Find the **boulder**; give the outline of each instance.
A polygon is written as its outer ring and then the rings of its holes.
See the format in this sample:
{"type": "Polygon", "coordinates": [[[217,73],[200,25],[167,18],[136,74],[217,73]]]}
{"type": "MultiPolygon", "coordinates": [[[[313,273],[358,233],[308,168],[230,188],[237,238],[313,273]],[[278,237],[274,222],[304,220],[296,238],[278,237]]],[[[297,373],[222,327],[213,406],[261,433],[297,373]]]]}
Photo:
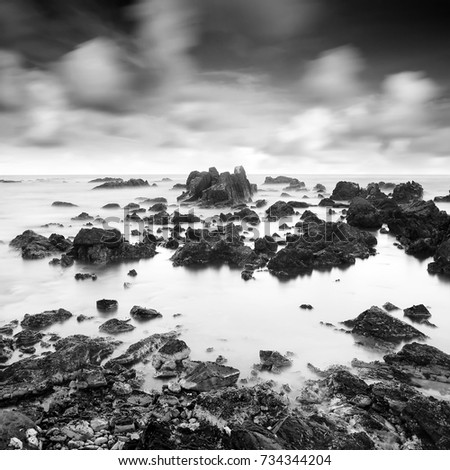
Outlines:
{"type": "Polygon", "coordinates": [[[220,365],[214,362],[199,362],[180,382],[182,388],[189,391],[206,392],[225,387],[229,387],[235,385],[239,377],[240,372],[236,369],[228,366],[220,365]]]}
{"type": "Polygon", "coordinates": [[[57,201],[56,201],[52,203],[53,208],[54,207],[77,207],[77,205],[69,202],[57,201]]]}
{"type": "Polygon", "coordinates": [[[279,201],[270,206],[266,211],[269,220],[279,220],[279,219],[293,216],[295,214],[295,210],[291,205],[284,201],[279,201]]]}
{"type": "Polygon", "coordinates": [[[61,323],[67,320],[73,316],[72,313],[64,309],[61,308],[57,310],[45,311],[41,313],[31,315],[27,313],[20,324],[23,329],[27,329],[38,330],[44,329],[56,323],[61,323]]]}
{"type": "Polygon", "coordinates": [[[156,254],[156,248],[154,243],[145,237],[143,242],[132,245],[124,239],[119,231],[114,229],[108,230],[97,228],[81,229],[75,237],[72,248],[69,254],[76,260],[87,263],[102,264],[118,261],[136,260],[150,258],[156,254]]]}
{"type": "Polygon", "coordinates": [[[239,211],[233,214],[233,218],[238,220],[241,223],[255,224],[255,225],[260,223],[260,219],[257,213],[249,208],[244,208],[239,211]]]}
{"type": "Polygon", "coordinates": [[[271,177],[269,176],[265,178],[264,184],[295,184],[293,185],[300,183],[300,181],[296,178],[284,176],[271,177]]]}
{"type": "Polygon", "coordinates": [[[38,234],[31,230],[27,230],[15,238],[10,242],[10,246],[21,251],[23,259],[41,259],[51,255],[57,252],[63,252],[68,250],[72,246],[71,242],[61,235],[53,234],[48,238],[38,234]]]}
{"type": "Polygon", "coordinates": [[[154,212],[159,212],[166,211],[168,206],[164,203],[156,203],[152,205],[148,210],[154,212]]]}
{"type": "Polygon", "coordinates": [[[102,209],[112,210],[115,209],[121,209],[121,206],[117,203],[109,203],[103,206],[102,205],[102,209]]]}
{"type": "Polygon", "coordinates": [[[404,341],[410,341],[416,339],[427,339],[426,335],[410,325],[393,317],[378,307],[373,306],[359,315],[355,319],[344,321],[343,324],[351,329],[352,334],[374,340],[378,344],[383,345],[394,345],[399,344],[404,341]]]}
{"type": "Polygon", "coordinates": [[[0,327],[0,335],[5,335],[9,336],[13,334],[13,332],[17,327],[19,323],[17,320],[13,320],[13,321],[7,323],[1,326],[0,327]]]}
{"type": "Polygon", "coordinates": [[[329,198],[322,198],[318,205],[322,207],[332,207],[336,205],[335,201],[333,199],[329,198]]]}
{"type": "Polygon", "coordinates": [[[439,274],[450,275],[450,238],[439,245],[434,256],[434,261],[428,265],[428,272],[435,274],[439,274]]]}
{"type": "Polygon", "coordinates": [[[12,339],[3,337],[4,336],[0,335],[0,364],[9,361],[13,355],[14,349],[14,343],[12,339]]]}
{"type": "Polygon", "coordinates": [[[399,307],[398,307],[390,302],[386,302],[383,306],[384,309],[389,312],[397,310],[400,310],[399,307]]]}
{"type": "Polygon", "coordinates": [[[113,335],[131,331],[135,329],[134,325],[129,324],[130,319],[126,320],[121,320],[114,318],[109,320],[108,320],[99,327],[99,331],[109,334],[113,335]]]}
{"type": "Polygon", "coordinates": [[[94,190],[101,189],[117,189],[135,187],[142,187],[149,186],[148,181],[141,179],[131,179],[127,181],[126,181],[119,178],[115,179],[110,179],[102,184],[93,188],[94,190]]]}
{"type": "Polygon", "coordinates": [[[349,225],[364,229],[379,229],[382,225],[381,217],[377,209],[368,201],[360,197],[357,197],[352,200],[347,213],[347,221],[349,225]]]}
{"type": "Polygon", "coordinates": [[[450,202],[450,194],[443,196],[436,196],[434,199],[435,202],[450,202]]]}
{"type": "Polygon", "coordinates": [[[324,192],[326,191],[326,187],[322,184],[319,183],[314,186],[313,190],[319,192],[324,192]]]}
{"type": "Polygon", "coordinates": [[[360,187],[357,183],[344,181],[338,182],[331,195],[331,199],[336,200],[350,200],[360,195],[361,191],[360,187]]]}
{"type": "Polygon", "coordinates": [[[17,347],[28,346],[32,346],[40,342],[44,336],[43,334],[37,331],[29,330],[24,330],[14,335],[15,346],[17,347]]]}
{"type": "Polygon", "coordinates": [[[281,372],[282,369],[292,366],[292,362],[290,359],[276,351],[264,350],[259,351],[260,363],[257,368],[261,370],[265,370],[277,373],[281,372]]]}
{"type": "Polygon", "coordinates": [[[111,299],[101,299],[96,302],[97,309],[103,311],[112,311],[117,309],[118,307],[118,301],[111,299]]]}
{"type": "Polygon", "coordinates": [[[430,317],[431,317],[431,313],[429,311],[423,304],[418,304],[420,305],[415,305],[411,307],[407,308],[403,310],[405,316],[409,318],[413,321],[421,322],[426,319],[430,317]]]}
{"type": "Polygon", "coordinates": [[[17,411],[5,410],[0,410],[0,450],[4,450],[11,449],[11,439],[13,442],[20,443],[18,449],[37,449],[40,447],[40,443],[36,436],[38,433],[36,424],[24,414],[17,411]]]}
{"type": "Polygon", "coordinates": [[[392,193],[392,197],[396,202],[401,204],[406,203],[410,203],[422,199],[423,195],[423,187],[418,183],[413,181],[411,182],[403,183],[396,185],[392,193]]]}
{"type": "Polygon", "coordinates": [[[274,238],[268,235],[267,235],[262,238],[259,238],[255,239],[254,244],[254,249],[256,253],[258,253],[273,254],[277,252],[278,247],[277,243],[274,239],[274,238]]]}
{"type": "Polygon", "coordinates": [[[149,309],[138,306],[133,306],[130,312],[130,315],[134,318],[142,321],[145,320],[149,320],[162,317],[162,314],[154,309],[149,309]]]}
{"type": "Polygon", "coordinates": [[[94,220],[94,217],[90,216],[88,213],[84,212],[82,212],[77,216],[72,218],[71,220],[78,221],[83,221],[94,220]]]}

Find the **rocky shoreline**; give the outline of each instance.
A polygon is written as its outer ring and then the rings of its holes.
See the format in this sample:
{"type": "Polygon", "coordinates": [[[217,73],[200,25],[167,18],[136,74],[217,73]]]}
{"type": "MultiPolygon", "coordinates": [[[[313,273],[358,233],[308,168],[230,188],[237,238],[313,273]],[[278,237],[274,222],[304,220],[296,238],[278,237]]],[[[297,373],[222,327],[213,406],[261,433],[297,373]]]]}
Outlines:
{"type": "MultiPolygon", "coordinates": [[[[450,405],[447,397],[435,398],[438,389],[450,390],[450,355],[429,345],[421,326],[433,327],[430,311],[423,305],[414,305],[402,312],[415,326],[398,319],[398,308],[388,302],[381,308],[374,306],[353,317],[342,318],[342,327],[326,325],[353,337],[356,344],[383,354],[381,361],[365,362],[355,358],[350,367],[337,364],[324,371],[309,365],[316,378],[306,381],[300,389],[277,381],[278,373],[304,359],[266,349],[259,352],[260,362],[249,371],[238,371],[221,356],[214,361],[197,361],[177,330],[144,337],[117,356],[121,333],[135,329],[129,320],[150,321],[163,315],[152,308],[134,306],[126,319],[110,318],[98,328],[107,337],[70,336],[61,338],[47,330],[74,315],[63,308],[25,316],[0,327],[0,449],[371,449],[450,449],[450,405]],[[161,390],[143,390],[142,366],[146,373],[164,381],[161,390]],[[18,361],[10,362],[16,350],[22,355],[18,361]],[[274,374],[272,380],[263,379],[266,373],[274,374]],[[43,352],[35,353],[38,343],[43,352]]],[[[283,279],[313,271],[348,266],[377,254],[377,230],[392,233],[407,256],[434,257],[428,265],[429,274],[450,275],[450,216],[431,201],[422,201],[423,189],[417,181],[395,185],[379,181],[362,188],[356,183],[340,181],[328,196],[324,185],[318,184],[314,189],[321,198],[320,204],[336,221],[320,219],[314,211],[314,206],[306,201],[279,201],[260,212],[267,202],[261,199],[252,202],[259,188],[250,183],[242,166],[232,172],[219,173],[214,167],[205,172],[191,171],[179,201],[182,206],[170,214],[166,198],[155,198],[126,205],[126,219],[139,222],[139,243],[132,244],[116,229],[93,227],[97,220],[84,212],[72,220],[87,222],[73,238],[55,234],[47,238],[28,229],[9,243],[26,260],[52,258],[50,264],[62,267],[100,265],[155,257],[160,246],[174,251],[171,260],[174,267],[223,264],[239,267],[244,281],[252,280],[257,269],[283,279]],[[208,219],[180,208],[198,206],[231,211],[208,219]],[[259,226],[276,222],[282,235],[260,233],[259,226]]],[[[110,190],[149,185],[148,181],[105,178],[91,180],[110,190]]],[[[266,177],[265,185],[283,185],[283,190],[301,192],[306,188],[296,177],[266,177]]],[[[113,299],[98,300],[97,308],[113,312],[118,306],[113,299]]],[[[97,274],[77,273],[74,280],[97,279],[97,274]]],[[[54,207],[76,207],[73,203],[56,201],[54,207]]],[[[132,269],[128,275],[133,278],[139,274],[132,269]]],[[[78,314],[77,322],[89,319],[78,314]]]]}

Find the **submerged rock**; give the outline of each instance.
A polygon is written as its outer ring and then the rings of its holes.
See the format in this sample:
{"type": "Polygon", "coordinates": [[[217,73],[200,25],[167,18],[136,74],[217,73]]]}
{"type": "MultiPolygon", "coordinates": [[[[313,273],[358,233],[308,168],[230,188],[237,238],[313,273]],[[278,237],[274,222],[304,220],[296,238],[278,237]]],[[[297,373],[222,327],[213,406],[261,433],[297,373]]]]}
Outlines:
{"type": "Polygon", "coordinates": [[[422,321],[430,317],[431,317],[431,313],[429,311],[423,304],[418,304],[420,305],[415,305],[411,307],[407,308],[403,310],[405,316],[409,318],[413,321],[421,322],[422,321]]]}
{"type": "Polygon", "coordinates": [[[368,201],[360,197],[357,197],[352,200],[347,213],[347,222],[353,226],[364,229],[379,229],[383,225],[379,211],[368,201]]]}
{"type": "Polygon", "coordinates": [[[108,320],[99,327],[99,331],[113,335],[131,331],[135,329],[134,325],[129,324],[130,319],[126,320],[121,320],[115,318],[108,320]]]}
{"type": "Polygon", "coordinates": [[[386,302],[383,306],[384,309],[389,312],[397,310],[400,310],[399,307],[398,307],[390,302],[386,302]]]}
{"type": "Polygon", "coordinates": [[[350,200],[360,195],[361,191],[360,187],[357,183],[344,181],[338,182],[331,195],[331,199],[336,200],[350,200]]]}
{"type": "Polygon", "coordinates": [[[69,202],[57,201],[56,201],[52,203],[52,206],[57,207],[77,207],[77,205],[69,202]]]}
{"type": "Polygon", "coordinates": [[[138,306],[133,306],[130,312],[131,316],[139,320],[149,320],[162,317],[162,314],[154,309],[149,309],[138,306]]]}
{"type": "Polygon", "coordinates": [[[116,310],[118,307],[118,301],[111,299],[101,299],[96,302],[97,309],[100,310],[105,311],[109,311],[116,310]]]}
{"type": "Polygon", "coordinates": [[[410,341],[416,339],[420,339],[425,340],[427,336],[415,328],[402,321],[395,318],[376,306],[372,306],[371,308],[365,311],[354,319],[341,322],[346,326],[350,328],[352,334],[375,340],[374,345],[384,347],[401,343],[403,341],[410,341]]]}
{"type": "Polygon", "coordinates": [[[181,387],[186,390],[201,392],[211,391],[212,390],[235,385],[239,377],[240,371],[231,367],[218,364],[214,362],[199,362],[180,382],[181,387]]]}
{"type": "Polygon", "coordinates": [[[94,190],[99,189],[118,189],[132,187],[142,187],[149,186],[148,181],[141,179],[131,179],[127,181],[123,180],[120,178],[115,178],[113,179],[109,179],[102,184],[93,188],[94,190]]]}
{"type": "Polygon", "coordinates": [[[445,196],[436,196],[434,199],[435,202],[450,202],[450,194],[449,194],[445,196]]]}
{"type": "Polygon", "coordinates": [[[276,220],[292,216],[296,213],[292,205],[291,205],[286,202],[282,201],[278,201],[271,206],[266,210],[267,217],[271,220],[276,220]]]}
{"type": "Polygon", "coordinates": [[[265,178],[264,184],[298,184],[301,182],[296,178],[284,176],[271,177],[269,176],[265,178]]]}
{"type": "Polygon", "coordinates": [[[61,235],[53,234],[48,238],[38,234],[31,230],[27,230],[15,238],[10,242],[10,246],[21,251],[23,259],[42,259],[55,253],[56,252],[65,252],[72,246],[71,242],[61,235]]]}
{"type": "Polygon", "coordinates": [[[260,362],[261,363],[255,366],[260,370],[265,370],[270,371],[275,373],[279,373],[283,369],[291,366],[292,362],[289,358],[283,355],[276,351],[264,350],[259,351],[260,362]]]}
{"type": "Polygon", "coordinates": [[[39,330],[44,329],[56,323],[60,323],[66,321],[74,315],[72,313],[64,309],[61,308],[57,310],[45,311],[41,313],[31,315],[27,313],[20,324],[24,329],[28,329],[39,330]]]}

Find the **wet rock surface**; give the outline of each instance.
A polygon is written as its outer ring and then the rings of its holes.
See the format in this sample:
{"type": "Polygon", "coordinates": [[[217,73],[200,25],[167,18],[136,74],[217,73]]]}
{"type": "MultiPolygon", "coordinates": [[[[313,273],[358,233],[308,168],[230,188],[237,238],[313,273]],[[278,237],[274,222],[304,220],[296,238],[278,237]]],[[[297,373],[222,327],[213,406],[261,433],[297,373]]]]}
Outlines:
{"type": "Polygon", "coordinates": [[[38,234],[31,230],[26,230],[23,234],[19,235],[10,242],[10,246],[21,251],[22,258],[31,260],[32,259],[42,259],[57,252],[64,252],[70,249],[71,245],[71,242],[61,235],[53,234],[48,238],[38,234]]]}
{"type": "Polygon", "coordinates": [[[347,213],[347,220],[348,224],[362,229],[379,229],[382,225],[382,220],[379,211],[368,201],[360,197],[357,197],[352,200],[347,213]]]}
{"type": "Polygon", "coordinates": [[[338,182],[331,195],[331,199],[336,200],[350,200],[360,195],[361,191],[360,187],[357,183],[344,181],[338,182]]]}
{"type": "Polygon", "coordinates": [[[60,323],[65,321],[72,317],[72,313],[64,309],[61,308],[57,310],[47,311],[41,313],[35,314],[26,314],[20,324],[24,329],[40,330],[48,327],[56,323],[60,323]]]}
{"type": "Polygon", "coordinates": [[[93,190],[104,189],[117,189],[133,187],[141,187],[150,186],[147,180],[140,179],[136,179],[124,180],[120,178],[109,178],[102,184],[94,187],[93,190]]]}
{"type": "Polygon", "coordinates": [[[115,318],[108,320],[99,327],[99,331],[109,334],[114,335],[131,331],[135,329],[135,326],[129,324],[129,320],[120,320],[115,318]]]}
{"type": "Polygon", "coordinates": [[[138,306],[133,306],[130,312],[130,315],[134,318],[140,320],[149,320],[162,317],[162,314],[154,309],[151,309],[138,306]]]}

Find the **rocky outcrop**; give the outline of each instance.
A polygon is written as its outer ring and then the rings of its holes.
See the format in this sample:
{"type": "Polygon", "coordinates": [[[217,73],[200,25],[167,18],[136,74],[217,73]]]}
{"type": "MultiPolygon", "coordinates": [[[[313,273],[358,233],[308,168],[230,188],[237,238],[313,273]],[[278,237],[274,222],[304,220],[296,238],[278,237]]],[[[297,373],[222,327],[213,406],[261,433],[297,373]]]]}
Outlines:
{"type": "Polygon", "coordinates": [[[288,367],[292,366],[292,361],[287,357],[283,355],[277,351],[267,350],[261,350],[259,353],[260,363],[255,365],[255,369],[263,371],[266,370],[275,373],[280,373],[284,369],[288,367]]]}
{"type": "MultiPolygon", "coordinates": [[[[274,177],[267,176],[265,179],[264,184],[291,184],[295,185],[300,183],[300,181],[296,178],[284,176],[280,176],[274,177]]],[[[303,185],[304,187],[304,182],[303,185]]]]}
{"type": "Polygon", "coordinates": [[[191,351],[185,342],[179,339],[175,338],[173,339],[169,339],[154,355],[152,359],[152,364],[156,371],[155,378],[166,378],[178,376],[184,369],[183,361],[189,358],[191,351]]]}
{"type": "Polygon", "coordinates": [[[361,191],[360,187],[357,183],[344,181],[338,182],[331,195],[331,199],[336,200],[350,200],[360,195],[361,191]]]}
{"type": "Polygon", "coordinates": [[[124,180],[119,178],[115,179],[109,180],[100,185],[93,188],[94,190],[99,189],[118,189],[134,187],[144,187],[149,186],[148,181],[141,179],[136,179],[124,180]]]}
{"type": "Polygon", "coordinates": [[[381,217],[378,210],[368,201],[360,197],[357,197],[352,200],[347,213],[347,220],[348,224],[362,229],[379,229],[382,225],[381,217]]]}
{"type": "Polygon", "coordinates": [[[204,392],[231,386],[236,384],[240,374],[239,370],[231,367],[218,364],[214,362],[199,362],[180,382],[180,384],[183,389],[191,391],[204,392]]]}
{"type": "Polygon", "coordinates": [[[392,197],[396,202],[401,204],[408,203],[422,199],[423,195],[423,187],[418,183],[413,181],[411,182],[403,183],[396,185],[392,193],[392,197]]]}
{"type": "Polygon", "coordinates": [[[63,322],[67,320],[73,316],[72,313],[64,309],[61,308],[57,310],[47,311],[40,313],[31,315],[27,313],[20,324],[22,328],[26,329],[39,330],[44,329],[54,324],[63,322]]]}
{"type": "Polygon", "coordinates": [[[450,274],[450,238],[439,245],[434,256],[434,261],[428,265],[428,272],[435,274],[441,274],[449,276],[450,274]]]}
{"type": "Polygon", "coordinates": [[[377,306],[373,306],[354,319],[345,321],[342,323],[349,328],[352,334],[360,338],[364,338],[364,343],[369,346],[384,348],[389,348],[404,341],[410,341],[416,339],[421,339],[423,340],[427,338],[425,334],[408,324],[388,314],[377,306]]]}
{"type": "Polygon", "coordinates": [[[76,260],[88,263],[99,264],[105,264],[111,262],[143,259],[153,257],[156,253],[156,245],[145,238],[143,243],[131,244],[124,239],[119,231],[114,229],[108,230],[97,228],[91,229],[81,229],[74,239],[73,246],[69,254],[76,260]]]}
{"type": "Polygon", "coordinates": [[[22,359],[0,371],[0,404],[6,403],[19,399],[48,392],[56,385],[60,385],[74,379],[79,378],[84,380],[88,386],[95,386],[99,383],[98,376],[95,372],[103,359],[110,355],[118,344],[104,338],[96,338],[92,339],[82,335],[76,335],[62,339],[55,344],[55,352],[42,357],[22,359]]]}
{"type": "Polygon", "coordinates": [[[435,202],[450,202],[450,194],[449,194],[445,196],[436,196],[434,199],[435,202]]]}
{"type": "Polygon", "coordinates": [[[135,328],[133,325],[129,324],[130,319],[126,320],[120,320],[115,318],[108,320],[99,327],[99,331],[109,334],[114,335],[134,330],[135,328]]]}
{"type": "Polygon", "coordinates": [[[0,335],[0,364],[8,361],[12,358],[14,351],[14,342],[12,339],[3,337],[4,336],[0,335]]]}
{"type": "Polygon", "coordinates": [[[134,318],[141,321],[149,320],[162,317],[162,314],[154,309],[142,308],[144,307],[137,306],[133,306],[130,312],[130,315],[134,318]]]}
{"type": "Polygon", "coordinates": [[[267,235],[262,238],[257,238],[254,242],[254,249],[256,253],[263,253],[268,255],[272,255],[277,252],[278,246],[278,245],[272,236],[267,235]]]}
{"type": "Polygon", "coordinates": [[[267,216],[269,220],[273,221],[293,216],[295,213],[295,211],[291,204],[283,201],[278,201],[268,208],[266,211],[267,216]]]}
{"type": "Polygon", "coordinates": [[[178,198],[179,201],[190,202],[201,202],[204,206],[217,205],[224,206],[250,202],[253,195],[256,191],[256,187],[248,181],[244,168],[240,166],[235,168],[233,174],[226,172],[219,174],[215,168],[210,168],[209,172],[201,172],[195,171],[190,174],[186,182],[187,191],[178,198]]]}
{"type": "Polygon", "coordinates": [[[65,252],[72,246],[71,242],[61,235],[53,234],[48,238],[38,234],[31,230],[27,230],[15,238],[10,242],[10,246],[16,249],[21,250],[22,258],[27,259],[41,259],[54,254],[57,252],[65,252]]]}
{"type": "Polygon", "coordinates": [[[354,264],[357,258],[366,258],[375,253],[374,247],[377,242],[375,237],[369,233],[363,231],[344,223],[326,223],[317,218],[315,214],[305,211],[300,222],[297,226],[303,230],[302,235],[288,243],[287,247],[279,251],[268,263],[269,272],[280,277],[293,276],[313,270],[354,264]]]}

